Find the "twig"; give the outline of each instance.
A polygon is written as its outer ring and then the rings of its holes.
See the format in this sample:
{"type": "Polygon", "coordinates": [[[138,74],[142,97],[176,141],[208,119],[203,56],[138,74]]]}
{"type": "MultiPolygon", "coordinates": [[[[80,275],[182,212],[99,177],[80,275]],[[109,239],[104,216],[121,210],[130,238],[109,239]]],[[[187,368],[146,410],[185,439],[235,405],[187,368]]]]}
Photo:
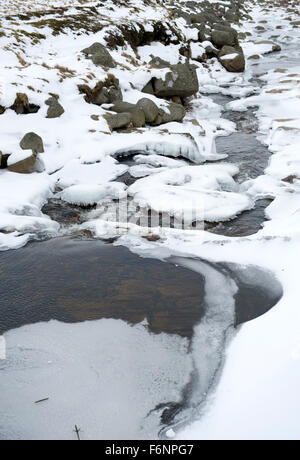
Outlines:
{"type": "Polygon", "coordinates": [[[35,401],[35,404],[38,404],[49,400],[49,398],[45,398],[37,401],[35,401]]]}
{"type": "Polygon", "coordinates": [[[76,426],[78,425],[75,425],[75,429],[74,432],[76,433],[78,441],[82,440],[80,438],[80,432],[81,430],[76,426]]]}

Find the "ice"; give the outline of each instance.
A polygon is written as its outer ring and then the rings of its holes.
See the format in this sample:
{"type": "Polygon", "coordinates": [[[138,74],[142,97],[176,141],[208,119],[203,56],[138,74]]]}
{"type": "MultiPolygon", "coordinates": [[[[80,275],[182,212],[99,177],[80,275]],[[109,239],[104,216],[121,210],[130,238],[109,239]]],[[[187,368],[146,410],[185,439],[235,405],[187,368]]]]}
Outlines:
{"type": "Polygon", "coordinates": [[[123,174],[128,170],[127,166],[118,164],[116,160],[108,156],[101,161],[102,162],[89,164],[83,163],[79,160],[72,160],[63,168],[54,175],[58,185],[62,188],[69,187],[73,185],[86,184],[92,184],[97,185],[104,184],[115,179],[123,174]]]}
{"type": "Polygon", "coordinates": [[[184,218],[187,224],[192,222],[194,211],[205,220],[210,221],[220,221],[232,218],[244,210],[253,207],[253,201],[246,195],[238,193],[238,186],[235,182],[232,176],[237,175],[238,169],[233,165],[227,164],[219,165],[188,166],[158,173],[149,177],[138,180],[128,188],[128,194],[134,198],[134,202],[143,207],[148,207],[158,212],[167,212],[177,218],[184,218]]]}
{"type": "Polygon", "coordinates": [[[113,199],[118,199],[122,197],[123,193],[126,188],[125,184],[119,183],[109,183],[102,185],[88,185],[86,184],[76,185],[66,188],[62,193],[58,195],[62,200],[74,205],[85,206],[90,206],[94,205],[98,203],[102,200],[113,199]]]}
{"type": "Polygon", "coordinates": [[[152,439],[156,437],[159,427],[159,415],[149,416],[149,412],[158,404],[165,403],[171,398],[179,400],[181,388],[187,383],[192,367],[191,357],[188,353],[187,341],[181,337],[164,334],[150,334],[145,325],[131,326],[120,320],[103,319],[103,320],[71,325],[64,324],[53,321],[25,327],[5,334],[7,349],[7,360],[1,362],[0,400],[1,404],[1,428],[0,438],[27,439],[77,439],[74,430],[75,424],[81,428],[81,439],[152,439]],[[47,397],[49,401],[38,405],[34,402],[47,397]]]}
{"type": "Polygon", "coordinates": [[[30,237],[25,235],[21,237],[20,233],[39,234],[55,236],[59,229],[59,225],[48,218],[41,213],[41,208],[52,195],[53,181],[51,177],[44,173],[40,174],[36,173],[28,175],[22,175],[6,171],[0,173],[0,231],[10,234],[1,234],[0,245],[0,251],[3,250],[20,247],[21,242],[26,243],[30,237]]]}

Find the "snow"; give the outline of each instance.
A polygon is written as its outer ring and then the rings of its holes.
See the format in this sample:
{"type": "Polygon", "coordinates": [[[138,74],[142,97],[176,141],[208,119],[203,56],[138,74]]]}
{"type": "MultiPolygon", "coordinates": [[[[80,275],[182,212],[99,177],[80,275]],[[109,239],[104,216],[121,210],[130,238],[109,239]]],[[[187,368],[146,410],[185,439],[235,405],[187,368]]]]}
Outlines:
{"type": "Polygon", "coordinates": [[[82,206],[89,206],[94,205],[105,199],[118,199],[122,197],[122,193],[126,188],[125,184],[119,183],[109,183],[106,185],[89,185],[85,184],[81,185],[76,185],[66,188],[62,193],[58,195],[62,200],[67,202],[71,204],[82,206]]]}
{"type": "Polygon", "coordinates": [[[230,219],[246,209],[253,208],[253,202],[249,197],[238,193],[238,186],[232,177],[237,174],[239,170],[233,165],[227,164],[219,165],[188,166],[174,169],[170,171],[164,171],[143,179],[138,180],[128,188],[128,194],[133,197],[135,203],[143,207],[148,207],[158,212],[167,212],[177,218],[183,218],[187,224],[191,223],[191,219],[194,219],[193,210],[197,213],[197,216],[203,220],[216,222],[230,219]]]}
{"type": "MultiPolygon", "coordinates": [[[[202,92],[191,102],[184,122],[111,134],[102,116],[106,110],[86,103],[76,86],[84,82],[92,86],[107,75],[105,71],[84,58],[79,51],[95,41],[104,42],[104,35],[114,22],[127,21],[128,7],[117,7],[109,1],[110,9],[106,27],[93,35],[68,33],[54,37],[50,29],[37,30],[46,35],[46,39],[32,47],[29,37],[23,37],[25,46],[16,53],[13,33],[0,38],[0,59],[5,62],[1,83],[0,104],[9,107],[13,102],[17,91],[27,93],[31,102],[42,106],[37,114],[21,116],[8,109],[1,117],[1,152],[14,154],[10,161],[20,156],[19,142],[26,133],[35,130],[43,139],[46,153],[39,155],[47,170],[27,176],[0,170],[0,251],[20,248],[33,239],[58,236],[60,225],[41,213],[42,206],[52,197],[58,197],[72,204],[99,205],[76,230],[91,229],[97,238],[123,234],[117,242],[142,254],[159,258],[185,255],[187,267],[202,274],[206,280],[206,298],[211,307],[204,321],[196,327],[190,355],[185,340],[174,336],[148,334],[145,324],[132,327],[121,321],[105,320],[75,325],[53,323],[30,326],[6,333],[9,360],[0,362],[1,438],[72,438],[75,423],[84,426],[84,438],[148,438],[157,434],[158,418],[155,413],[140,427],[140,422],[157,403],[180,400],[182,390],[188,381],[191,370],[197,369],[202,377],[193,389],[190,402],[193,407],[193,418],[187,407],[178,426],[169,427],[165,435],[179,439],[299,439],[299,321],[300,172],[299,33],[290,23],[299,17],[278,7],[264,12],[259,5],[250,5],[254,22],[245,21],[238,30],[252,35],[242,43],[246,58],[258,53],[259,61],[249,60],[244,74],[227,73],[216,59],[211,59],[208,67],[194,60],[202,92]],[[259,198],[273,198],[266,212],[268,220],[257,234],[247,237],[230,238],[196,229],[152,228],[162,238],[156,243],[141,238],[150,230],[132,223],[124,224],[120,230],[118,221],[101,218],[101,204],[110,203],[120,194],[128,194],[134,203],[192,221],[193,208],[208,221],[228,220],[253,207],[259,198]],[[259,138],[270,150],[270,162],[263,175],[239,185],[233,180],[238,171],[236,166],[224,163],[202,164],[227,159],[215,151],[216,136],[231,134],[235,129],[235,123],[222,119],[221,109],[209,96],[214,93],[236,97],[226,108],[242,112],[254,106],[259,122],[259,138]],[[283,287],[283,297],[277,305],[265,315],[239,328],[234,336],[226,334],[233,322],[235,284],[212,267],[215,262],[257,266],[271,271],[283,287]],[[58,94],[66,112],[60,119],[45,119],[47,108],[44,103],[50,93],[58,94]],[[270,54],[273,45],[256,43],[271,38],[277,26],[282,26],[274,39],[288,54],[270,54]],[[114,180],[128,171],[139,179],[127,189],[114,180]],[[118,157],[133,154],[135,165],[129,167],[118,162],[118,157]],[[256,88],[251,78],[262,73],[263,89],[256,88]],[[34,406],[33,401],[50,395],[48,406],[34,406]],[[261,19],[268,21],[263,32],[254,31],[261,19]],[[223,350],[228,338],[228,346],[224,361],[223,350]],[[92,120],[91,115],[99,115],[99,121],[92,120]]],[[[129,47],[111,52],[118,66],[110,71],[119,78],[125,101],[135,102],[145,95],[140,91],[152,76],[163,78],[167,70],[149,68],[148,63],[155,54],[174,64],[180,59],[179,46],[155,44],[138,48],[139,58],[129,47]],[[139,70],[132,60],[137,58],[139,70]]],[[[136,21],[165,20],[165,9],[145,5],[139,0],[136,21]]],[[[195,38],[197,29],[187,29],[185,21],[177,20],[178,26],[186,38],[195,38]]],[[[0,5],[0,12],[14,11],[13,2],[7,0],[0,5]]],[[[192,43],[192,58],[197,59],[202,51],[198,45],[192,43]]],[[[28,11],[33,3],[23,2],[18,7],[28,11]]],[[[149,95],[162,108],[167,103],[149,95]]],[[[46,0],[39,0],[35,8],[47,5],[46,0]]],[[[58,0],[55,5],[69,4],[69,0],[58,0]]],[[[2,27],[8,29],[8,20],[3,18],[2,27]]],[[[263,277],[257,276],[256,284],[261,286],[263,277]]],[[[30,25],[22,24],[23,30],[32,30],[30,25]]],[[[98,7],[105,15],[106,5],[98,7]]]]}
{"type": "Polygon", "coordinates": [[[45,439],[74,439],[74,428],[75,424],[82,428],[81,439],[152,439],[159,423],[157,412],[149,416],[149,412],[159,403],[168,402],[170,397],[179,400],[181,389],[187,382],[193,365],[187,351],[187,340],[174,335],[160,334],[149,334],[145,324],[132,326],[120,320],[105,319],[71,326],[53,321],[25,327],[5,334],[8,360],[0,362],[1,375],[0,388],[1,414],[1,431],[0,438],[45,439]],[[49,402],[35,406],[34,402],[44,397],[49,397],[49,402]]]}

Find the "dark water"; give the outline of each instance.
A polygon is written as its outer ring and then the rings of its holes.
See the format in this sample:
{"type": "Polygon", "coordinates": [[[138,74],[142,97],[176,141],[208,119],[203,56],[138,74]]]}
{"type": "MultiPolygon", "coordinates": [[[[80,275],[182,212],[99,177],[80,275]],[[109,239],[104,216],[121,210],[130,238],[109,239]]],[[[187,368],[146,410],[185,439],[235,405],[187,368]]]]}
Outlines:
{"type": "MultiPolygon", "coordinates": [[[[194,327],[205,314],[206,308],[204,297],[205,280],[202,275],[168,262],[142,258],[132,253],[124,247],[118,247],[95,240],[73,240],[66,238],[59,238],[43,242],[33,243],[20,250],[0,253],[0,290],[1,294],[0,315],[0,335],[8,330],[28,324],[54,319],[69,323],[106,318],[121,319],[133,324],[147,319],[150,331],[156,333],[163,332],[192,337],[194,327]]],[[[240,267],[220,265],[220,270],[225,270],[240,288],[236,298],[236,325],[251,320],[265,313],[278,301],[278,289],[267,288],[273,284],[273,279],[262,288],[254,282],[245,282],[239,278],[240,267]]]]}
{"type": "Polygon", "coordinates": [[[264,199],[262,200],[258,200],[254,209],[246,211],[241,214],[236,218],[232,220],[227,222],[215,223],[205,223],[205,230],[217,234],[226,236],[237,237],[242,237],[249,236],[255,234],[262,228],[262,224],[266,221],[265,211],[267,207],[271,204],[272,200],[268,199],[264,199]]]}
{"type": "MultiPolygon", "coordinates": [[[[212,95],[213,101],[223,107],[222,118],[228,119],[236,124],[236,131],[228,136],[223,136],[216,139],[216,152],[228,155],[229,157],[223,161],[235,164],[239,167],[239,173],[235,178],[237,182],[241,184],[247,180],[255,178],[263,174],[269,163],[270,153],[267,147],[257,139],[258,121],[255,115],[255,107],[243,112],[237,112],[226,109],[226,105],[233,100],[232,98],[221,94],[212,95]]],[[[219,223],[205,223],[205,229],[210,232],[226,236],[235,237],[241,237],[255,234],[262,228],[263,224],[266,220],[265,209],[271,204],[272,200],[267,199],[263,199],[256,202],[255,208],[251,210],[243,212],[238,217],[227,222],[219,223]]]]}

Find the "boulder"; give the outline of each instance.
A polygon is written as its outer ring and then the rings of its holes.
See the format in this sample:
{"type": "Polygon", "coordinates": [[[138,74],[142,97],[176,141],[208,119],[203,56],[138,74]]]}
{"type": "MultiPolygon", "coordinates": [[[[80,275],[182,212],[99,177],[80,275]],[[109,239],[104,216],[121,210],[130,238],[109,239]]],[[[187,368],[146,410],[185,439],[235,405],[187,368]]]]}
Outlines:
{"type": "Polygon", "coordinates": [[[123,99],[122,92],[119,86],[119,80],[112,75],[108,75],[105,81],[99,81],[94,88],[91,88],[87,85],[78,85],[79,92],[85,94],[85,98],[86,102],[98,105],[113,103],[117,101],[121,101],[123,99]]]}
{"type": "Polygon", "coordinates": [[[13,105],[10,108],[16,112],[18,114],[28,114],[37,113],[40,108],[40,107],[34,104],[29,103],[28,96],[24,93],[17,93],[16,98],[13,105]]]}
{"type": "Polygon", "coordinates": [[[139,108],[144,112],[146,122],[148,123],[152,123],[157,117],[159,113],[159,110],[157,106],[151,99],[147,98],[143,98],[138,101],[137,106],[139,108]]]}
{"type": "Polygon", "coordinates": [[[170,66],[170,64],[169,62],[164,60],[159,57],[155,56],[154,55],[149,63],[150,66],[157,68],[166,68],[170,66]]]}
{"type": "Polygon", "coordinates": [[[0,105],[0,115],[2,115],[5,111],[6,110],[5,107],[4,107],[0,105]]]}
{"type": "Polygon", "coordinates": [[[91,59],[93,63],[97,66],[102,66],[110,68],[112,68],[116,67],[116,64],[109,52],[107,50],[105,46],[99,43],[94,43],[94,44],[90,46],[90,47],[83,50],[82,49],[82,53],[86,55],[87,58],[91,59]]]}
{"type": "Polygon", "coordinates": [[[37,155],[33,153],[34,154],[30,155],[26,158],[16,162],[17,163],[8,164],[8,170],[15,173],[25,174],[29,174],[35,172],[41,172],[44,170],[44,166],[42,161],[38,158],[37,159],[37,155]]]}
{"type": "Polygon", "coordinates": [[[238,47],[234,48],[229,46],[224,46],[218,55],[218,58],[220,62],[227,71],[232,72],[243,72],[245,69],[245,59],[244,54],[242,48],[238,47]]]}
{"type": "Polygon", "coordinates": [[[113,130],[123,128],[127,128],[130,126],[132,117],[131,118],[131,113],[125,112],[123,113],[109,114],[105,114],[104,117],[108,124],[111,130],[113,130]]]}
{"type": "Polygon", "coordinates": [[[24,150],[32,150],[32,152],[36,154],[40,153],[44,153],[44,147],[42,138],[38,135],[32,132],[31,133],[27,133],[23,138],[20,143],[20,147],[24,150]]]}
{"type": "Polygon", "coordinates": [[[157,117],[152,124],[152,125],[156,126],[167,123],[172,122],[181,122],[185,116],[186,115],[186,111],[184,107],[182,105],[174,103],[170,103],[165,109],[166,110],[160,109],[159,108],[159,113],[157,117]]]}
{"type": "Polygon", "coordinates": [[[214,46],[218,48],[222,48],[224,46],[231,46],[235,45],[236,41],[236,37],[234,33],[230,30],[213,30],[211,34],[211,40],[214,46]]]}
{"type": "Polygon", "coordinates": [[[197,74],[195,67],[191,65],[188,63],[174,65],[170,66],[170,71],[166,75],[164,79],[154,78],[144,87],[143,91],[163,98],[177,96],[185,98],[197,93],[199,89],[199,84],[197,74]]]}
{"type": "Polygon", "coordinates": [[[119,113],[130,113],[131,115],[131,120],[134,127],[141,127],[145,126],[146,122],[145,114],[144,114],[143,110],[136,105],[121,101],[117,101],[110,109],[111,111],[119,113]]]}
{"type": "Polygon", "coordinates": [[[64,109],[55,97],[51,97],[44,103],[49,106],[46,118],[51,118],[49,119],[55,118],[59,118],[65,111],[64,109]]]}

